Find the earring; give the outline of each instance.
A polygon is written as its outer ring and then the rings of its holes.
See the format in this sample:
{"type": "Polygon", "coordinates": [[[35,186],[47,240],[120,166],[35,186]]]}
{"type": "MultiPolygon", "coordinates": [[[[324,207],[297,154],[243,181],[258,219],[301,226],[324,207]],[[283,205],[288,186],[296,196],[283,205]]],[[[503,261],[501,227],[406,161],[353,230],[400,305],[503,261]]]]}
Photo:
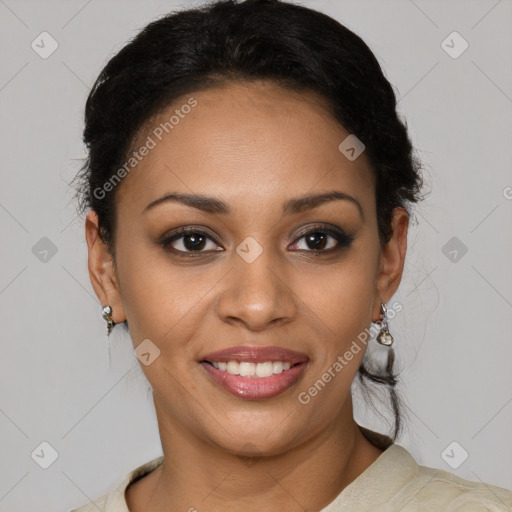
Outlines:
{"type": "Polygon", "coordinates": [[[111,314],[112,316],[112,309],[110,305],[107,305],[102,308],[102,315],[105,320],[106,320],[107,324],[107,336],[110,336],[112,329],[116,324],[113,320],[111,314]]]}
{"type": "Polygon", "coordinates": [[[387,320],[386,317],[387,309],[385,304],[381,303],[381,319],[377,322],[381,327],[381,331],[377,337],[377,341],[381,344],[389,347],[393,344],[394,340],[393,336],[389,333],[387,320]]]}

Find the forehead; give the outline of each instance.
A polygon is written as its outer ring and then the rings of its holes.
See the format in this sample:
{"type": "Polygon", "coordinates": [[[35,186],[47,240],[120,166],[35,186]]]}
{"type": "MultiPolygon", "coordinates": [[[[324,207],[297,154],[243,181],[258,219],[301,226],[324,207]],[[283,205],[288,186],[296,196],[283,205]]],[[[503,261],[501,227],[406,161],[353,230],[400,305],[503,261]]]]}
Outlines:
{"type": "Polygon", "coordinates": [[[150,147],[125,178],[117,193],[118,210],[129,207],[140,212],[149,203],[168,192],[201,193],[220,196],[235,209],[257,203],[263,207],[276,200],[281,204],[288,197],[335,188],[358,197],[364,208],[372,208],[374,203],[374,177],[364,152],[352,162],[340,151],[339,146],[350,134],[330,115],[326,103],[314,93],[291,91],[267,82],[235,83],[193,93],[181,97],[146,124],[139,134],[133,150],[137,151],[144,146],[150,147]]]}

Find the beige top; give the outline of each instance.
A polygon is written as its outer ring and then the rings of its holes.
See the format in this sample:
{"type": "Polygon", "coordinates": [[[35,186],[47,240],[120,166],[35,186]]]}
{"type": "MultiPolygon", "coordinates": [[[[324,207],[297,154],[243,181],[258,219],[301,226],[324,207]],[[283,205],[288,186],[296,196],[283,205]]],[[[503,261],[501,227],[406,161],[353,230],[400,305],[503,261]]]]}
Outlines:
{"type": "MultiPolygon", "coordinates": [[[[340,493],[333,501],[319,512],[368,512],[372,511],[389,512],[512,512],[512,491],[485,483],[466,480],[446,471],[419,465],[406,449],[396,444],[388,437],[359,426],[364,435],[374,444],[385,450],[369,467],[347,486],[340,493]]],[[[124,495],[125,490],[130,483],[144,476],[163,462],[163,455],[140,466],[126,475],[116,488],[94,501],[70,512],[129,512],[124,495]]]]}

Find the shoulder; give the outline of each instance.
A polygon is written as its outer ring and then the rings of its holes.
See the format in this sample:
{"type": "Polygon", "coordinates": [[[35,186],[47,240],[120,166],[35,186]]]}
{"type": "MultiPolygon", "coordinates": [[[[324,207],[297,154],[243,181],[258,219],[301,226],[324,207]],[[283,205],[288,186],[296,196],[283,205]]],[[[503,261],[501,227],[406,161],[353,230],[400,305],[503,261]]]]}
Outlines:
{"type": "Polygon", "coordinates": [[[78,508],[74,509],[69,512],[98,512],[99,509],[103,512],[129,512],[125,498],[125,490],[130,484],[141,478],[160,465],[164,460],[162,455],[139,466],[135,469],[129,472],[111,491],[92,501],[78,508]]]}
{"type": "Polygon", "coordinates": [[[124,491],[129,482],[126,478],[116,486],[109,492],[94,500],[84,505],[70,511],[71,512],[98,512],[99,509],[103,512],[129,512],[124,497],[124,491]]]}
{"type": "Polygon", "coordinates": [[[415,476],[398,494],[393,501],[401,504],[403,512],[436,512],[441,510],[445,512],[493,512],[512,511],[512,491],[507,489],[479,481],[468,480],[446,471],[421,465],[419,465],[415,476]]]}

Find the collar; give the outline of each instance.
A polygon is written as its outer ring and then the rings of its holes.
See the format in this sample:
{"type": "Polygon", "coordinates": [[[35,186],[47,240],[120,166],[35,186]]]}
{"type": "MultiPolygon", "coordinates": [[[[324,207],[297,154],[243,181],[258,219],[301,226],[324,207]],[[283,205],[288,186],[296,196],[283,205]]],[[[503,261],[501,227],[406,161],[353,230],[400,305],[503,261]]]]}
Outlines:
{"type": "MultiPolygon", "coordinates": [[[[338,512],[342,510],[349,510],[353,512],[366,512],[373,506],[381,504],[384,496],[390,497],[395,494],[417,475],[419,467],[415,460],[406,449],[399,445],[393,443],[392,438],[358,425],[359,428],[365,437],[376,446],[385,451],[362,473],[358,477],[342,490],[340,494],[320,512],[338,512]]],[[[121,512],[129,512],[125,498],[125,491],[129,484],[143,477],[163,463],[164,456],[162,455],[141,465],[126,475],[124,479],[109,493],[105,506],[105,510],[113,510],[121,512]]]]}

